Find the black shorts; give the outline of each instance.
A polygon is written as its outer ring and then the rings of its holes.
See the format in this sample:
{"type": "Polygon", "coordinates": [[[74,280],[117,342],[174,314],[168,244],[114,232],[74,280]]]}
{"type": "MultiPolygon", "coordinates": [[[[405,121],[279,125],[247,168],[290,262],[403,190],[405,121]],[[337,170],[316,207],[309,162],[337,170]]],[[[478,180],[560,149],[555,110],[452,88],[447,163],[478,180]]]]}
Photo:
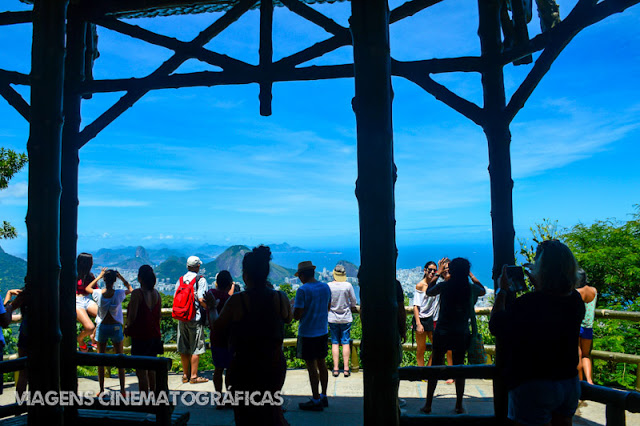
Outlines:
{"type": "Polygon", "coordinates": [[[449,350],[456,351],[466,352],[468,350],[470,342],[470,334],[442,334],[435,332],[433,335],[433,352],[438,351],[445,352],[449,350]]]}
{"type": "Polygon", "coordinates": [[[297,358],[305,360],[313,360],[326,358],[328,351],[328,334],[316,337],[302,337],[298,336],[297,341],[297,358]]]}
{"type": "MultiPolygon", "coordinates": [[[[433,317],[426,317],[424,318],[420,318],[420,322],[424,328],[425,332],[433,332],[434,330],[434,324],[433,317]]],[[[417,327],[416,321],[414,316],[412,320],[413,328],[415,331],[417,327]]]]}
{"type": "Polygon", "coordinates": [[[156,356],[164,353],[163,347],[163,343],[161,338],[142,339],[135,338],[131,338],[131,355],[138,356],[156,356]]]}

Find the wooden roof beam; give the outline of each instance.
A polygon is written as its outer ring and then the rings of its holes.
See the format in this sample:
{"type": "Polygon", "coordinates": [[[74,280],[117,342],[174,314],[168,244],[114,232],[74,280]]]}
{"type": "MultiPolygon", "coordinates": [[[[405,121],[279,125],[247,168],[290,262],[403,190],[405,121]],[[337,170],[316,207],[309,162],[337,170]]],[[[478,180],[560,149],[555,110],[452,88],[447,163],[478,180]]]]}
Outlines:
{"type": "Polygon", "coordinates": [[[10,12],[0,12],[0,26],[27,23],[32,23],[32,11],[18,11],[14,12],[8,11],[10,12]]]}
{"type": "MultiPolygon", "coordinates": [[[[83,129],[80,134],[80,147],[84,146],[87,142],[95,137],[102,130],[133,105],[148,92],[148,90],[136,88],[128,92],[106,111],[83,129]]],[[[199,34],[190,44],[194,46],[202,47],[238,19],[254,5],[257,0],[240,0],[239,3],[227,12],[199,34]]],[[[191,57],[177,52],[148,77],[156,78],[169,75],[177,69],[191,57]]]]}
{"type": "Polygon", "coordinates": [[[293,12],[307,20],[319,26],[329,33],[339,36],[345,33],[351,34],[350,33],[349,29],[342,26],[337,23],[316,10],[298,0],[278,0],[284,5],[293,12]]]}
{"type": "Polygon", "coordinates": [[[145,42],[172,50],[176,53],[191,57],[214,66],[218,66],[224,69],[252,67],[254,66],[247,63],[222,54],[217,53],[200,46],[195,45],[190,42],[184,42],[174,38],[155,33],[135,25],[129,24],[114,18],[107,17],[95,20],[95,23],[103,27],[145,42]]]}
{"type": "MultiPolygon", "coordinates": [[[[262,78],[259,68],[255,68],[241,72],[227,71],[217,72],[207,71],[191,73],[177,73],[169,75],[138,78],[103,80],[95,80],[80,84],[80,93],[96,93],[145,91],[146,92],[153,90],[203,86],[208,87],[224,85],[235,85],[255,83],[260,83],[262,78]]],[[[354,76],[353,64],[342,64],[340,65],[313,66],[298,68],[283,69],[273,74],[273,82],[324,80],[340,78],[349,78],[354,76]]]]}
{"type": "Polygon", "coordinates": [[[394,23],[411,16],[425,9],[443,1],[444,0],[411,0],[398,7],[394,9],[390,12],[390,24],[394,23]]]}
{"type": "Polygon", "coordinates": [[[260,23],[259,32],[260,36],[259,47],[259,66],[260,72],[259,107],[260,115],[269,117],[272,113],[272,93],[273,77],[272,73],[273,63],[273,13],[274,11],[273,0],[260,0],[260,23]]]}
{"type": "Polygon", "coordinates": [[[529,73],[518,89],[513,94],[505,109],[505,117],[510,123],[523,107],[541,80],[548,71],[555,60],[574,37],[585,28],[604,19],[612,14],[619,13],[640,2],[640,0],[606,0],[594,5],[592,0],[580,0],[569,14],[569,15],[546,35],[546,46],[529,73]]]}
{"type": "Polygon", "coordinates": [[[21,115],[29,122],[30,120],[30,106],[19,93],[8,84],[0,84],[0,95],[21,115]]]}

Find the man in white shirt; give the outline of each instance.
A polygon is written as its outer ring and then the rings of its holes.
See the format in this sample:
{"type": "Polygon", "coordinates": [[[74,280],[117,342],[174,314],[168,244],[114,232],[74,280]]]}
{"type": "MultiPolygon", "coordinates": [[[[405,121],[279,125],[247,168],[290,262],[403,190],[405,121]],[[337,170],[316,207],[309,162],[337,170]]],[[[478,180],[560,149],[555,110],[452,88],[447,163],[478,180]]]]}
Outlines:
{"type": "MultiPolygon", "coordinates": [[[[198,376],[199,355],[205,353],[205,339],[202,307],[206,310],[206,304],[204,296],[208,288],[207,282],[205,278],[198,274],[202,261],[196,256],[190,256],[187,261],[187,266],[188,272],[182,277],[183,283],[189,283],[197,279],[197,282],[193,283],[194,287],[194,291],[195,317],[190,321],[178,321],[177,340],[177,349],[180,354],[183,370],[182,383],[189,382],[193,384],[208,382],[208,379],[198,376]]],[[[176,293],[180,285],[180,280],[176,285],[176,293]]]]}

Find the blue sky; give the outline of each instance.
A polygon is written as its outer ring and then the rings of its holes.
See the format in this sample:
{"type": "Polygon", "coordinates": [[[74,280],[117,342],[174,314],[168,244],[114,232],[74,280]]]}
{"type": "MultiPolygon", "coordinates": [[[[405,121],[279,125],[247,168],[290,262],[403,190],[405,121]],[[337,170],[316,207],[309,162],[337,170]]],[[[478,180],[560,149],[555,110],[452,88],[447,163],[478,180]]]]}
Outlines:
{"type": "MultiPolygon", "coordinates": [[[[358,243],[358,216],[355,196],[356,162],[355,118],[351,108],[354,87],[352,79],[274,84],[272,117],[259,117],[258,85],[152,91],[80,151],[79,247],[89,249],[126,245],[184,244],[198,242],[218,244],[274,242],[284,241],[305,247],[355,247],[358,243]]],[[[635,30],[640,19],[639,5],[586,29],[566,48],[511,126],[516,236],[527,237],[530,225],[547,217],[565,226],[613,217],[624,220],[639,201],[640,109],[640,34],[635,30]]],[[[396,193],[397,238],[400,247],[444,243],[484,244],[490,241],[490,212],[487,146],[483,130],[408,81],[394,77],[394,139],[398,178],[396,193]]],[[[479,55],[476,2],[449,0],[391,27],[392,56],[402,60],[479,55]]],[[[169,57],[169,51],[99,28],[99,58],[94,72],[95,78],[143,77],[169,57]]],[[[328,37],[324,31],[280,7],[275,12],[274,57],[278,59],[328,37]]],[[[250,12],[206,46],[255,65],[258,61],[258,12],[250,12]]],[[[8,252],[26,252],[27,171],[23,171],[0,194],[0,218],[15,225],[21,237],[1,244],[8,252]]],[[[0,28],[0,68],[29,73],[30,24],[0,28]]],[[[130,22],[188,42],[213,21],[213,14],[138,20],[130,22]]],[[[26,152],[28,123],[0,99],[0,146],[26,152]]],[[[480,75],[438,75],[434,79],[481,106],[480,75]]],[[[83,104],[83,126],[89,123],[122,94],[98,94],[83,104]]],[[[531,66],[505,67],[507,91],[512,94],[531,66]]],[[[346,27],[349,3],[316,7],[346,27]]],[[[335,64],[351,62],[351,47],[345,47],[311,63],[335,64]]],[[[191,59],[178,72],[215,69],[191,59]]],[[[6,10],[26,9],[18,0],[4,0],[6,10]]],[[[563,18],[576,1],[559,1],[563,18]]],[[[540,31],[536,15],[528,28],[533,36],[540,31]]],[[[28,100],[28,90],[17,88],[28,100]]],[[[392,8],[402,2],[390,1],[392,8]]]]}

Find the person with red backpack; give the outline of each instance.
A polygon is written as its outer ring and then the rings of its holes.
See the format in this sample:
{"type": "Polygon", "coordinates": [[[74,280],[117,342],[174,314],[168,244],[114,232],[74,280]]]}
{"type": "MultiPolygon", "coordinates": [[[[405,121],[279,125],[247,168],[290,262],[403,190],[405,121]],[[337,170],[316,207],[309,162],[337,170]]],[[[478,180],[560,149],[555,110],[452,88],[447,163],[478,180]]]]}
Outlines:
{"type": "Polygon", "coordinates": [[[203,276],[198,274],[202,261],[196,256],[190,256],[187,260],[187,266],[188,272],[180,278],[176,285],[174,297],[172,317],[178,320],[177,339],[177,349],[181,356],[183,371],[182,382],[195,384],[209,382],[206,378],[198,376],[199,355],[205,352],[204,320],[206,321],[206,303],[204,297],[207,290],[207,281],[203,276]]]}

